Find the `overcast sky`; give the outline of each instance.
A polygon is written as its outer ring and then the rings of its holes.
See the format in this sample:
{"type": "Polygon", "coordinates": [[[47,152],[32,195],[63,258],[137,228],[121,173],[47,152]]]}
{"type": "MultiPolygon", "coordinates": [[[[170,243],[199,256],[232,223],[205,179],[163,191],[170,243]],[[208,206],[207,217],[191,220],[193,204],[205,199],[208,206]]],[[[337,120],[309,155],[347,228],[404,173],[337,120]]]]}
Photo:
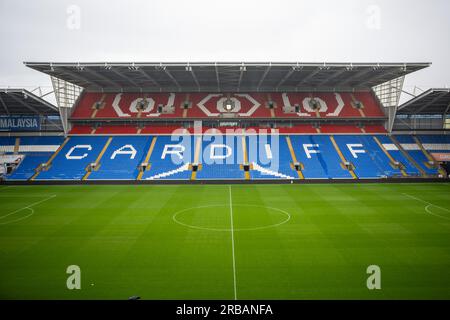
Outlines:
{"type": "Polygon", "coordinates": [[[450,0],[342,0],[336,1],[304,0],[189,0],[181,1],[159,0],[126,1],[108,0],[69,0],[0,0],[0,86],[18,86],[23,87],[50,86],[49,78],[25,67],[22,61],[65,61],[69,62],[88,61],[92,62],[117,61],[126,62],[183,61],[253,61],[322,62],[432,62],[433,66],[407,77],[404,90],[412,92],[416,86],[422,89],[450,86],[450,0]]]}

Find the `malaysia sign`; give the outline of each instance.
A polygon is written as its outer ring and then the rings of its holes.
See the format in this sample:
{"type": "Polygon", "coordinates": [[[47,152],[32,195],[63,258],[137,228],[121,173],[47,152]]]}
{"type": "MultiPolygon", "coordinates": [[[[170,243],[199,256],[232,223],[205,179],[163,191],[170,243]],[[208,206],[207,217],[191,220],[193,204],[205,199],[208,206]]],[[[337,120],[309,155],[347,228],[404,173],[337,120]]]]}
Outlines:
{"type": "Polygon", "coordinates": [[[38,116],[0,116],[0,131],[40,131],[40,120],[38,116]]]}

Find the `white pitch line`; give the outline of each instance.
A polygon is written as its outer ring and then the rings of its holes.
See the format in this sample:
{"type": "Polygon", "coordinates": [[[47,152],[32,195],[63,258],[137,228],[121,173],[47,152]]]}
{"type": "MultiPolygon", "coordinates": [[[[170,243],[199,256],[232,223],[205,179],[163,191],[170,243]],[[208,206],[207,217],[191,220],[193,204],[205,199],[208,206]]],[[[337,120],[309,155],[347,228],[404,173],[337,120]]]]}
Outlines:
{"type": "Polygon", "coordinates": [[[55,197],[56,197],[56,195],[52,195],[42,200],[38,201],[26,206],[11,212],[5,215],[1,216],[0,215],[0,219],[3,219],[9,216],[21,211],[25,209],[33,209],[30,207],[32,207],[46,201],[51,199],[55,197]]]}
{"type": "Polygon", "coordinates": [[[408,193],[404,193],[402,194],[412,199],[414,199],[423,203],[427,204],[427,205],[424,210],[430,214],[443,219],[450,220],[450,218],[445,216],[440,215],[432,212],[429,210],[429,207],[432,206],[439,208],[445,211],[450,212],[450,210],[446,208],[436,205],[411,195],[407,194],[408,193]]]}
{"type": "Polygon", "coordinates": [[[236,270],[235,255],[234,232],[233,213],[232,204],[232,200],[231,185],[229,185],[229,194],[230,214],[231,233],[232,247],[232,253],[233,271],[234,291],[234,300],[237,300],[237,295],[236,276],[236,270]]]}

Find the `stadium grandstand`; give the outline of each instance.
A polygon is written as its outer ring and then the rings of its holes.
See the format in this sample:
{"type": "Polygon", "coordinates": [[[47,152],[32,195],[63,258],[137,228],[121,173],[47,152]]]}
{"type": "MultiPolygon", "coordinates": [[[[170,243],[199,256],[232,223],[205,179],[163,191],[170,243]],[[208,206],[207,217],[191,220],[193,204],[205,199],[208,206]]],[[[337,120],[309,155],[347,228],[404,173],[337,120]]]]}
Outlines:
{"type": "Polygon", "coordinates": [[[29,176],[34,174],[37,167],[48,160],[62,142],[64,132],[58,108],[44,99],[30,91],[24,89],[12,88],[0,88],[0,178],[9,177],[7,178],[26,180],[29,176]]]}
{"type": "Polygon", "coordinates": [[[10,181],[152,181],[220,181],[224,180],[283,181],[389,179],[448,178],[450,156],[450,137],[446,126],[450,105],[449,89],[431,89],[399,106],[405,76],[428,67],[429,63],[73,63],[25,62],[25,66],[51,76],[57,106],[23,89],[0,89],[0,147],[3,179],[10,181]]]}

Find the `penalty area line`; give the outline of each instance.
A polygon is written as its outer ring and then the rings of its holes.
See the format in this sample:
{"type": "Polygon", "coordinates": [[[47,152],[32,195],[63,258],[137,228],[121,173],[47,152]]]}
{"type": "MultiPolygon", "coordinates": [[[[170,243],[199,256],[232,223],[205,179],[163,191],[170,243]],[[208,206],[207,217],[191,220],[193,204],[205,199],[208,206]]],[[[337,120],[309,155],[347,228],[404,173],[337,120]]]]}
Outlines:
{"type": "Polygon", "coordinates": [[[231,185],[229,185],[229,198],[230,218],[230,226],[231,224],[230,230],[231,234],[232,254],[233,274],[234,294],[234,300],[237,300],[237,293],[236,276],[236,272],[235,253],[234,232],[233,212],[232,203],[232,198],[231,185]]]}
{"type": "Polygon", "coordinates": [[[0,219],[4,219],[5,218],[21,211],[27,209],[33,212],[34,214],[34,209],[33,211],[32,207],[44,202],[48,200],[52,199],[56,197],[56,195],[52,195],[44,199],[33,203],[11,212],[5,215],[1,216],[0,215],[0,219]]]}
{"type": "Polygon", "coordinates": [[[426,212],[432,215],[443,219],[450,220],[450,218],[448,217],[437,214],[429,210],[430,207],[436,207],[448,212],[450,212],[450,210],[446,208],[436,205],[421,199],[411,195],[404,193],[402,194],[410,198],[421,202],[425,204],[426,204],[425,209],[426,212]]]}

